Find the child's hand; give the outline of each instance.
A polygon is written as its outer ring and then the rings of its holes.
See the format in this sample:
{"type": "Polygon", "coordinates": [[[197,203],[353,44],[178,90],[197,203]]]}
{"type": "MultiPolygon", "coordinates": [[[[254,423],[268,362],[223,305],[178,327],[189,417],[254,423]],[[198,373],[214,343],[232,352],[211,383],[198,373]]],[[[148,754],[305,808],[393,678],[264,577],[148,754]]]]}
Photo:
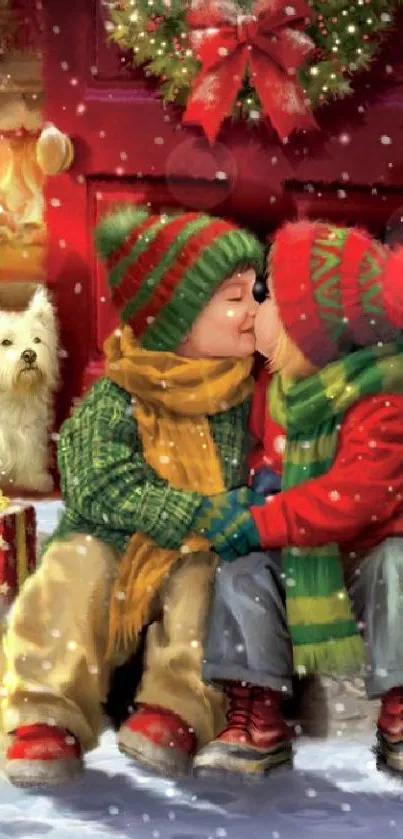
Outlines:
{"type": "Polygon", "coordinates": [[[202,501],[197,511],[192,525],[192,529],[199,533],[208,537],[211,533],[221,530],[252,505],[261,503],[261,496],[248,487],[244,487],[231,490],[212,496],[205,496],[202,501]]]}
{"type": "Polygon", "coordinates": [[[260,545],[259,535],[252,516],[249,511],[249,507],[265,504],[265,497],[244,486],[243,488],[205,498],[200,506],[193,523],[193,530],[206,536],[214,549],[224,561],[230,561],[249,552],[260,545]]]}

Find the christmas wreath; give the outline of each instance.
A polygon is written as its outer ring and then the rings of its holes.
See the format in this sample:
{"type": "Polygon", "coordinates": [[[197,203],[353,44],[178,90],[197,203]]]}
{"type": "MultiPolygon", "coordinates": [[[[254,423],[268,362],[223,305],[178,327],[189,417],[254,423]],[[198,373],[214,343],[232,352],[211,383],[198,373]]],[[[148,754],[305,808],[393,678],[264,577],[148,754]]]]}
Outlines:
{"type": "Polygon", "coordinates": [[[284,140],[295,129],[311,128],[316,124],[311,110],[330,99],[351,93],[351,79],[358,72],[368,68],[377,51],[381,39],[393,25],[395,11],[401,0],[258,0],[118,0],[111,3],[106,26],[110,39],[132,54],[133,63],[160,80],[159,93],[165,102],[171,102],[185,107],[184,123],[199,123],[211,141],[215,138],[224,118],[229,115],[255,121],[265,116],[284,140]]]}

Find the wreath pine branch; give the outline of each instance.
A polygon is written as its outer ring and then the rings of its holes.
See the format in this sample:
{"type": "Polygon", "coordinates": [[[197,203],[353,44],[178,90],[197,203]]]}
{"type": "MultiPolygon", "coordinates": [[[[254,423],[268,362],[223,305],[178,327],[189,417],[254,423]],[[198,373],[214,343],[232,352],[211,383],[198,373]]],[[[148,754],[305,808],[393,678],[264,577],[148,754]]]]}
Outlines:
{"type": "MultiPolygon", "coordinates": [[[[315,15],[315,22],[307,31],[317,47],[315,55],[300,71],[299,80],[313,109],[327,101],[349,95],[352,91],[352,79],[361,71],[368,69],[377,54],[383,39],[393,27],[396,10],[403,0],[307,0],[315,15]]],[[[191,47],[187,14],[191,6],[190,0],[118,0],[109,4],[109,15],[106,26],[110,40],[131,53],[134,66],[143,68],[146,74],[160,80],[159,93],[164,102],[185,106],[200,67],[191,47]]],[[[261,112],[261,102],[246,73],[234,105],[233,116],[237,119],[259,120],[261,112]]],[[[252,11],[253,0],[238,0],[239,12],[252,11]]]]}

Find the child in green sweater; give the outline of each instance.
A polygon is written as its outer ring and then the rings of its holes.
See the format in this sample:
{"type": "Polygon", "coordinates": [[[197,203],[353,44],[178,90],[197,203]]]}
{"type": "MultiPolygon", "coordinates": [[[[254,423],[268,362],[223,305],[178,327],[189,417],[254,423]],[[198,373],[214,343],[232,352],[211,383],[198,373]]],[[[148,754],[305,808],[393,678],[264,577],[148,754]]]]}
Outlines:
{"type": "Polygon", "coordinates": [[[13,608],[6,640],[7,663],[2,721],[11,738],[6,757],[6,772],[13,783],[24,786],[44,786],[65,781],[83,771],[83,753],[96,745],[102,722],[102,703],[107,693],[115,652],[129,656],[143,627],[149,625],[143,680],[136,697],[137,709],[118,732],[118,748],[144,764],[170,775],[186,771],[196,750],[211,739],[223,723],[222,693],[203,684],[200,673],[205,620],[216,559],[203,535],[202,521],[216,503],[239,508],[250,491],[235,489],[245,483],[247,422],[252,384],[250,373],[254,348],[253,324],[257,306],[251,294],[256,277],[263,268],[263,248],[251,234],[228,222],[195,213],[167,217],[129,206],[102,221],[96,234],[97,244],[108,268],[109,285],[123,325],[105,342],[106,371],[62,427],[57,453],[66,510],[37,571],[27,583],[13,608]]]}

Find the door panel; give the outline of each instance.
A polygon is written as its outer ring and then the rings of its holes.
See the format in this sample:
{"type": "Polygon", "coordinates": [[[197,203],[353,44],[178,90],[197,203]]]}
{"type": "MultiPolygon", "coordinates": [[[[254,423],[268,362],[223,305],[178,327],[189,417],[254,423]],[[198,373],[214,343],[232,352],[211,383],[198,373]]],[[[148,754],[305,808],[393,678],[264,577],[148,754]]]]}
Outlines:
{"type": "Polygon", "coordinates": [[[293,209],[293,217],[300,218],[321,219],[339,224],[363,226],[380,239],[388,238],[391,242],[393,233],[397,234],[400,221],[400,230],[403,226],[403,190],[383,186],[347,188],[345,183],[326,184],[313,182],[305,183],[290,181],[284,185],[293,209]]]}
{"type": "Polygon", "coordinates": [[[92,39],[91,62],[88,66],[90,74],[87,78],[93,95],[98,87],[102,88],[106,84],[116,84],[120,86],[129,86],[139,94],[146,90],[151,90],[151,86],[142,72],[131,67],[130,55],[122,53],[117,46],[108,41],[105,34],[105,24],[107,17],[105,6],[93,1],[93,13],[95,38],[92,39]]]}

